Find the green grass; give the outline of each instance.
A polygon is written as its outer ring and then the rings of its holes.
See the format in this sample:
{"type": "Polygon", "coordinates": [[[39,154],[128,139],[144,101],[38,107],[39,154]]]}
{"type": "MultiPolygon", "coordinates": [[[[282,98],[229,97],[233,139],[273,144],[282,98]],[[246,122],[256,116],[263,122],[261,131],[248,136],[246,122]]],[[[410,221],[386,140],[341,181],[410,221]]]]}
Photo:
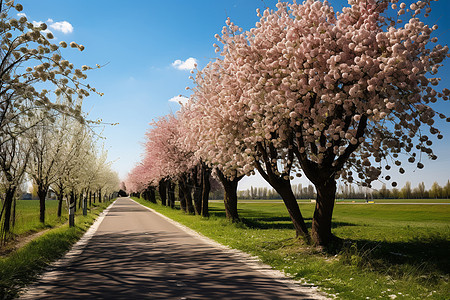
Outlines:
{"type": "MultiPolygon", "coordinates": [[[[423,203],[445,203],[450,204],[450,199],[371,199],[376,203],[418,203],[416,204],[423,203]]],[[[240,200],[240,203],[273,202],[282,203],[284,202],[280,199],[266,199],[268,200],[261,199],[246,199],[244,200],[240,200]]],[[[351,203],[355,203],[359,204],[367,202],[365,199],[339,199],[341,198],[335,200],[339,204],[345,203],[346,204],[351,203]]],[[[297,203],[311,203],[311,199],[297,199],[297,203]]],[[[210,202],[216,203],[220,203],[224,200],[210,200],[210,202]]]]}
{"type": "MultiPolygon", "coordinates": [[[[95,204],[91,209],[87,216],[80,215],[80,210],[75,219],[76,222],[75,227],[70,228],[67,223],[65,225],[50,230],[18,250],[5,257],[0,257],[0,299],[12,299],[17,296],[21,288],[33,281],[42,270],[55,260],[63,256],[66,251],[75,243],[92,224],[101,211],[108,206],[111,202],[95,204]]],[[[38,213],[38,209],[34,214],[38,213]]]]}
{"type": "MultiPolygon", "coordinates": [[[[399,299],[447,299],[450,292],[448,284],[450,267],[448,252],[450,248],[450,206],[440,205],[335,205],[333,233],[346,240],[342,249],[325,253],[305,245],[293,238],[295,233],[285,207],[280,203],[240,203],[238,207],[243,221],[237,224],[226,222],[223,203],[210,203],[211,215],[209,219],[184,214],[179,211],[148,203],[143,200],[138,201],[199,232],[221,243],[260,257],[263,262],[283,271],[290,277],[319,286],[324,291],[341,299],[391,299],[395,297],[399,299]]],[[[314,204],[303,203],[299,206],[310,227],[314,204]]]]}
{"type": "Polygon", "coordinates": [[[32,232],[36,232],[46,228],[54,227],[64,223],[67,221],[67,212],[65,202],[63,204],[62,217],[60,218],[57,217],[57,211],[58,201],[54,200],[46,200],[46,205],[45,224],[42,224],[39,220],[39,200],[18,200],[16,208],[16,223],[12,231],[13,235],[20,235],[32,232]]]}
{"type": "MultiPolygon", "coordinates": [[[[376,203],[450,203],[450,199],[373,199],[370,201],[374,201],[376,203]]],[[[364,203],[366,202],[365,199],[337,199],[337,202],[347,202],[364,203]]]]}

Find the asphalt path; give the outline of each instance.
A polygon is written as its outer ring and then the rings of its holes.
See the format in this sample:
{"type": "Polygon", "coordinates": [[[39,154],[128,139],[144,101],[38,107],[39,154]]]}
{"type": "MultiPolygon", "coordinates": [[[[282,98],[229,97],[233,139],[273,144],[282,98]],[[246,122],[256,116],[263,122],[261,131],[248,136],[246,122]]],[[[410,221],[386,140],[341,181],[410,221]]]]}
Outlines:
{"type": "Polygon", "coordinates": [[[20,299],[327,299],[310,288],[297,286],[282,279],[270,276],[270,272],[262,271],[237,255],[215,246],[203,238],[196,236],[158,214],[140,205],[128,198],[119,198],[109,209],[104,218],[96,225],[98,230],[91,230],[91,236],[85,239],[85,244],[71,251],[62,262],[58,263],[23,295],[20,299]]]}

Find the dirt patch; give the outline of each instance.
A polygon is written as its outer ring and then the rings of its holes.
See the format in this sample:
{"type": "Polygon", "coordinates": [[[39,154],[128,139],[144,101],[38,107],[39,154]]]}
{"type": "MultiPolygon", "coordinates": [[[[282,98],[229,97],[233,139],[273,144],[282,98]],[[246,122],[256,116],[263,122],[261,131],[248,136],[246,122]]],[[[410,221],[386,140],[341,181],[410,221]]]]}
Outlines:
{"type": "Polygon", "coordinates": [[[0,245],[0,257],[5,257],[16,251],[30,242],[35,239],[52,229],[55,229],[53,228],[48,228],[38,232],[32,232],[17,236],[5,243],[0,245]]]}

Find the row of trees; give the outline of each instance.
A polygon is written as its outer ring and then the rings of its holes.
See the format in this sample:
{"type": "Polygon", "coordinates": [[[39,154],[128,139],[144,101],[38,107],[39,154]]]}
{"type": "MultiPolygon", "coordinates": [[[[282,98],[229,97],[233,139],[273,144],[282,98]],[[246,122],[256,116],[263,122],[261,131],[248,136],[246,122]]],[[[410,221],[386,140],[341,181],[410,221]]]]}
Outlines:
{"type": "Polygon", "coordinates": [[[450,179],[443,188],[436,182],[433,183],[429,190],[426,189],[424,183],[419,183],[417,187],[412,188],[410,182],[406,182],[405,186],[400,189],[393,188],[388,190],[384,184],[381,189],[377,190],[372,193],[373,198],[380,199],[438,199],[450,199],[450,179]]]}
{"type": "Polygon", "coordinates": [[[127,191],[131,193],[142,193],[143,197],[155,203],[155,191],[157,187],[163,205],[174,207],[176,197],[177,195],[182,209],[189,213],[193,213],[204,216],[208,216],[208,205],[209,193],[211,189],[211,168],[204,162],[200,159],[196,158],[189,145],[183,142],[185,128],[179,119],[172,115],[169,115],[151,123],[152,127],[146,134],[145,155],[143,161],[132,170],[129,175],[126,182],[127,191]]]}
{"type": "MultiPolygon", "coordinates": [[[[24,16],[16,19],[16,13],[22,11],[23,5],[0,1],[0,36],[1,42],[0,61],[0,197],[1,201],[0,226],[2,240],[6,240],[14,222],[15,201],[20,193],[20,188],[28,180],[37,186],[40,203],[40,221],[45,223],[45,198],[50,188],[58,195],[59,203],[58,213],[60,217],[62,202],[65,195],[69,197],[72,210],[78,197],[90,195],[95,192],[100,200],[103,194],[115,190],[118,183],[117,174],[111,171],[110,164],[106,162],[106,152],[96,152],[96,136],[89,125],[92,124],[82,112],[82,100],[96,90],[81,81],[87,77],[85,71],[93,68],[85,66],[78,69],[62,56],[61,49],[68,47],[67,43],[62,41],[57,44],[51,42],[54,38],[51,32],[46,31],[47,27],[45,23],[36,26],[24,16]]],[[[70,47],[83,51],[84,47],[72,41],[70,47]]]]}
{"type": "MultiPolygon", "coordinates": [[[[385,184],[379,189],[371,189],[360,186],[355,186],[350,184],[338,185],[336,196],[337,199],[368,199],[366,198],[380,199],[446,199],[450,198],[450,179],[443,188],[436,182],[434,182],[428,191],[423,182],[419,183],[417,187],[413,188],[411,187],[411,183],[407,181],[404,187],[388,189],[385,184]]],[[[273,189],[265,187],[250,187],[250,189],[238,191],[238,199],[259,199],[263,200],[270,199],[281,199],[281,196],[273,189]]],[[[314,199],[316,196],[314,187],[310,184],[304,187],[301,183],[296,185],[292,185],[292,189],[296,199],[314,199]]],[[[220,191],[215,192],[220,194],[220,191]]]]}
{"type": "Polygon", "coordinates": [[[174,116],[170,115],[153,122],[147,134],[146,154],[142,163],[131,172],[128,186],[134,190],[153,189],[167,185],[172,189],[173,182],[177,181],[183,194],[180,200],[188,212],[195,211],[190,202],[190,186],[195,186],[212,171],[223,186],[227,215],[233,219],[238,218],[236,207],[237,182],[244,176],[258,172],[283,199],[295,228],[297,235],[317,245],[327,245],[335,239],[330,229],[337,188],[336,179],[371,187],[372,182],[380,177],[383,169],[396,169],[403,175],[402,161],[406,160],[421,169],[423,165],[422,157],[437,158],[432,149],[432,137],[443,138],[435,125],[437,117],[450,121],[444,114],[438,113],[431,106],[440,99],[448,100],[450,93],[448,89],[438,90],[439,79],[435,76],[448,54],[448,47],[437,44],[437,38],[432,35],[438,26],[430,27],[419,19],[429,15],[431,9],[429,0],[414,2],[407,8],[404,3],[397,5],[397,0],[353,0],[337,14],[329,2],[306,0],[302,4],[278,2],[274,10],[258,11],[259,20],[254,28],[244,31],[228,19],[221,35],[215,35],[220,45],[213,45],[220,56],[195,74],[193,92],[188,103],[174,116]],[[316,205],[312,221],[312,230],[308,230],[292,189],[291,181],[294,177],[304,175],[311,181],[316,191],[316,205]]]}
{"type": "MultiPolygon", "coordinates": [[[[238,190],[238,198],[241,199],[282,199],[280,195],[273,189],[265,187],[255,187],[251,186],[250,189],[244,190],[238,190]]],[[[304,188],[302,184],[294,184],[291,186],[294,195],[296,199],[312,199],[316,197],[314,186],[310,184],[304,188]]]]}

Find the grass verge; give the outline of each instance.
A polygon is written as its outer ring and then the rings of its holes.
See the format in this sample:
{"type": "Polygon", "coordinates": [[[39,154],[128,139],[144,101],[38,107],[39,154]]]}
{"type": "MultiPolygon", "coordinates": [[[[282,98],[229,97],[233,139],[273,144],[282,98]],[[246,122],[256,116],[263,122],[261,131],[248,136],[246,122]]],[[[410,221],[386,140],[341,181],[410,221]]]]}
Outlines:
{"type": "Polygon", "coordinates": [[[0,257],[0,299],[12,299],[17,297],[21,288],[35,280],[40,273],[52,262],[62,257],[93,223],[97,217],[111,202],[95,203],[86,217],[80,214],[75,217],[75,227],[69,227],[68,224],[50,230],[21,248],[5,257],[0,257]]]}
{"type": "MultiPolygon", "coordinates": [[[[225,219],[223,204],[217,203],[210,203],[211,218],[207,219],[181,213],[180,211],[152,204],[141,199],[135,200],[223,244],[257,256],[265,263],[283,272],[294,279],[318,286],[331,296],[340,299],[446,299],[450,293],[448,282],[450,264],[448,254],[450,239],[449,206],[419,205],[339,205],[335,208],[333,233],[346,240],[342,249],[325,253],[305,245],[293,238],[295,233],[283,203],[239,203],[239,212],[243,221],[233,225],[225,219]]],[[[313,214],[314,204],[299,204],[305,217],[313,214]]],[[[312,220],[307,219],[309,227],[312,220]]]]}

